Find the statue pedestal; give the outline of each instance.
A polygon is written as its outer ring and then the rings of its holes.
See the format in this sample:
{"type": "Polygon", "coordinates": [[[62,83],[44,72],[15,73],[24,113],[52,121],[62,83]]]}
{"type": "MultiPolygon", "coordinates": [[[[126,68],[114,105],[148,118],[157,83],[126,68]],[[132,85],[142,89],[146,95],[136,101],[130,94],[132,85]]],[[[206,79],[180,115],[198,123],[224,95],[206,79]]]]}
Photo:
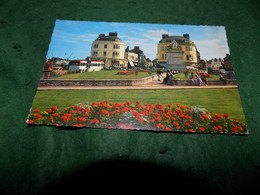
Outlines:
{"type": "Polygon", "coordinates": [[[166,49],[166,62],[165,69],[168,70],[177,71],[181,71],[186,70],[186,65],[184,64],[184,60],[183,53],[184,53],[181,49],[177,47],[177,43],[173,43],[168,47],[166,49]]]}

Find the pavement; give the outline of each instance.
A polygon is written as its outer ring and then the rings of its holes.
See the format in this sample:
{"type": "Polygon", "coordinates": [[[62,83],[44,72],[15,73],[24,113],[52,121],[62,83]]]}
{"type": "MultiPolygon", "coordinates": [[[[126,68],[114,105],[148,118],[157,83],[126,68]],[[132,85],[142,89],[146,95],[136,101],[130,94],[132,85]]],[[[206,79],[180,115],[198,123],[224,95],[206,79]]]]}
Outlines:
{"type": "Polygon", "coordinates": [[[62,90],[81,89],[129,89],[127,90],[132,89],[190,89],[213,88],[237,88],[237,85],[212,85],[204,86],[206,85],[200,86],[180,86],[163,84],[162,82],[155,80],[157,81],[153,81],[144,85],[136,86],[42,86],[38,87],[38,90],[58,90],[56,89],[62,90]]]}

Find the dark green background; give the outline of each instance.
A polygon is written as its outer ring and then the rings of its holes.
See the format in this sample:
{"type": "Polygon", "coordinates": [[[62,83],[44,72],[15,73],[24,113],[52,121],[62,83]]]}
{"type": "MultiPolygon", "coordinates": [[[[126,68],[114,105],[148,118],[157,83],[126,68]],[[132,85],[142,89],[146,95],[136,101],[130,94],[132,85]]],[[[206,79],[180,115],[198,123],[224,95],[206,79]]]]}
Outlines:
{"type": "Polygon", "coordinates": [[[89,192],[110,191],[118,191],[123,186],[122,193],[131,192],[139,192],[140,186],[145,192],[166,189],[168,193],[188,191],[195,192],[214,192],[245,193],[256,190],[260,178],[259,125],[260,82],[259,78],[260,68],[259,42],[260,24],[257,1],[235,0],[150,0],[129,0],[105,0],[101,1],[85,0],[80,1],[70,0],[59,1],[55,0],[36,1],[32,0],[0,0],[0,84],[1,88],[0,99],[0,122],[1,126],[0,147],[0,180],[1,194],[8,193],[34,194],[41,192],[82,189],[89,192]],[[227,35],[245,114],[247,118],[250,134],[246,136],[209,135],[141,132],[134,131],[85,129],[76,131],[62,130],[52,127],[38,126],[28,127],[25,121],[34,97],[56,19],[128,22],[206,25],[222,25],[226,26],[227,35]]]}

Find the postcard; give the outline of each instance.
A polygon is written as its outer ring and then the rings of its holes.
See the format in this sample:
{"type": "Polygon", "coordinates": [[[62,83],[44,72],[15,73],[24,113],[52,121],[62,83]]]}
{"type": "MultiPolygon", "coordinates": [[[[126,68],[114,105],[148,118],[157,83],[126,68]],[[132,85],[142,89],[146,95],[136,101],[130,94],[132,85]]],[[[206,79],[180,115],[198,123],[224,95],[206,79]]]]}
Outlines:
{"type": "Polygon", "coordinates": [[[38,87],[27,121],[28,125],[49,125],[62,127],[66,126],[78,128],[86,127],[97,128],[169,132],[192,133],[249,134],[241,102],[224,26],[204,26],[163,24],[129,23],[56,20],[55,25],[38,87]]]}

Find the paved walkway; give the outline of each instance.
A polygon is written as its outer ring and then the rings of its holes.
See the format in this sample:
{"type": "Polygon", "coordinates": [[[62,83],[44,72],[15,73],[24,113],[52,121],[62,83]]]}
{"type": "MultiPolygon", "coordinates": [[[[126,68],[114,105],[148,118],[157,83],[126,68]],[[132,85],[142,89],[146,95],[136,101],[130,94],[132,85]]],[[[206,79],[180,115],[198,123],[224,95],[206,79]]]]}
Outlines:
{"type": "Polygon", "coordinates": [[[65,89],[63,90],[70,89],[192,89],[211,88],[237,88],[237,85],[214,85],[204,86],[206,85],[200,86],[184,86],[166,85],[159,81],[153,81],[144,85],[136,86],[44,86],[38,87],[38,90],[50,90],[65,89]]]}

